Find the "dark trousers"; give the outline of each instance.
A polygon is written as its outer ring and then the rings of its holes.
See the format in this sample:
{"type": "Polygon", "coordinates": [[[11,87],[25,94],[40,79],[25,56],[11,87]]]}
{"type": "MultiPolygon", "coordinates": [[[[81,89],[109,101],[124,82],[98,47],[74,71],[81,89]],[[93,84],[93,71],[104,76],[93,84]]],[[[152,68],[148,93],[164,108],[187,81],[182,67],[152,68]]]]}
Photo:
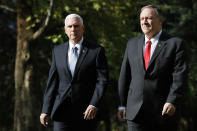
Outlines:
{"type": "Polygon", "coordinates": [[[54,121],[54,131],[96,131],[97,125],[97,121],[93,120],[79,120],[75,121],[67,121],[63,122],[59,121],[54,121]]]}
{"type": "Polygon", "coordinates": [[[80,108],[74,106],[71,102],[71,101],[70,97],[67,97],[60,107],[58,109],[56,112],[56,115],[53,120],[54,121],[53,123],[54,131],[96,131],[97,126],[98,122],[98,120],[97,119],[91,120],[87,120],[83,119],[84,115],[83,114],[84,110],[82,111],[80,111],[80,108]]]}
{"type": "Polygon", "coordinates": [[[155,112],[151,113],[152,112],[147,112],[147,110],[142,107],[134,120],[127,120],[128,127],[128,131],[177,131],[179,117],[176,113],[173,117],[172,115],[171,117],[166,115],[162,116],[160,112],[159,113],[155,112]]]}
{"type": "MultiPolygon", "coordinates": [[[[171,125],[173,124],[167,125],[161,125],[155,124],[155,126],[152,122],[151,124],[147,123],[148,124],[144,123],[138,123],[128,120],[127,121],[128,127],[128,131],[177,131],[177,125],[171,125]]],[[[151,122],[151,119],[150,120],[151,122]]]]}

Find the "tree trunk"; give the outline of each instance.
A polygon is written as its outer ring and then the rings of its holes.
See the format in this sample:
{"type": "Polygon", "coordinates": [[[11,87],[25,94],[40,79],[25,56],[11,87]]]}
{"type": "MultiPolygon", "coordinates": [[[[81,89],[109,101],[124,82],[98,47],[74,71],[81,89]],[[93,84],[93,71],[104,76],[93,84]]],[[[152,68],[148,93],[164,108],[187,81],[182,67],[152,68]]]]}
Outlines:
{"type": "Polygon", "coordinates": [[[16,52],[15,71],[15,100],[14,121],[14,131],[38,131],[40,127],[36,124],[40,124],[39,122],[38,115],[39,109],[35,108],[38,104],[36,96],[37,96],[34,91],[38,89],[33,88],[33,65],[31,59],[32,58],[30,50],[30,42],[33,40],[37,39],[43,32],[48,24],[51,15],[53,4],[53,0],[50,0],[49,10],[47,11],[47,15],[45,20],[42,25],[37,31],[33,32],[33,29],[27,29],[27,27],[31,24],[26,21],[27,17],[32,15],[31,4],[32,3],[27,0],[18,0],[17,3],[17,48],[16,52]]]}
{"type": "Polygon", "coordinates": [[[16,52],[15,71],[15,101],[14,120],[14,131],[30,131],[31,123],[33,117],[31,112],[30,109],[32,109],[31,97],[30,95],[31,81],[33,66],[29,63],[30,59],[29,42],[30,42],[28,38],[31,34],[31,30],[25,30],[28,25],[26,21],[27,15],[28,14],[26,8],[25,1],[22,0],[18,0],[17,13],[17,48],[16,52]]]}

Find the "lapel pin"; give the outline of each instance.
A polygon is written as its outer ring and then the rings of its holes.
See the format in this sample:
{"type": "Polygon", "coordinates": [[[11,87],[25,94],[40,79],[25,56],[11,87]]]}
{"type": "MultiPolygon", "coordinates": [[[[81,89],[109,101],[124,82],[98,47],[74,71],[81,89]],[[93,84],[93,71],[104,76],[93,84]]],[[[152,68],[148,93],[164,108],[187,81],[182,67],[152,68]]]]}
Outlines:
{"type": "Polygon", "coordinates": [[[85,53],[85,49],[83,49],[82,52],[85,53]]]}

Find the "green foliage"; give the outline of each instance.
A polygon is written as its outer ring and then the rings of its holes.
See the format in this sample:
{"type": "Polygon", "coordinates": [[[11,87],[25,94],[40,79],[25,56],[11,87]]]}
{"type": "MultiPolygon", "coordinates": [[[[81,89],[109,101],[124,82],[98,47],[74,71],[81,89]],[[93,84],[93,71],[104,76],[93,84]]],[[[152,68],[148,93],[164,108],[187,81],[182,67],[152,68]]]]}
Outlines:
{"type": "Polygon", "coordinates": [[[56,42],[61,43],[63,43],[62,35],[60,34],[58,35],[46,36],[45,38],[49,40],[52,40],[53,43],[58,43],[56,42]]]}
{"type": "MultiPolygon", "coordinates": [[[[38,97],[38,111],[41,110],[42,98],[47,79],[51,58],[51,50],[54,45],[63,43],[68,39],[65,34],[64,29],[64,18],[71,13],[78,13],[83,17],[85,26],[85,32],[84,37],[90,40],[95,41],[105,47],[107,57],[110,71],[110,82],[105,95],[104,105],[108,105],[106,110],[108,118],[102,117],[103,120],[100,125],[100,131],[104,130],[105,123],[109,118],[111,129],[111,131],[126,131],[126,123],[122,123],[118,121],[116,116],[118,103],[117,92],[117,84],[120,68],[126,45],[128,39],[140,35],[141,31],[139,23],[139,17],[140,9],[143,5],[150,4],[156,4],[161,8],[164,17],[163,22],[163,30],[167,31],[171,34],[177,35],[185,40],[188,53],[189,73],[188,86],[183,104],[182,118],[180,123],[181,131],[193,131],[197,129],[197,124],[196,126],[197,119],[193,116],[197,115],[196,111],[197,107],[196,103],[197,99],[197,52],[197,31],[194,29],[197,29],[196,21],[197,17],[197,2],[193,0],[183,0],[179,1],[175,0],[148,0],[150,1],[142,0],[82,0],[84,1],[76,0],[71,1],[67,0],[57,0],[53,11],[53,15],[49,25],[44,33],[42,37],[32,43],[31,51],[32,55],[32,63],[34,64],[35,74],[34,79],[35,87],[34,91],[38,97]]],[[[5,34],[9,34],[11,39],[7,37],[1,37],[2,42],[0,52],[2,54],[0,58],[3,63],[0,69],[0,73],[5,74],[0,77],[3,82],[0,84],[2,91],[0,94],[0,98],[4,100],[6,96],[9,96],[8,101],[13,104],[14,96],[13,98],[13,82],[8,82],[14,79],[13,78],[14,71],[13,70],[14,66],[15,46],[13,48],[13,43],[16,44],[16,30],[4,29],[5,26],[0,26],[1,31],[1,35],[5,34]],[[7,57],[12,59],[7,59],[2,55],[8,51],[7,57]],[[7,89],[2,90],[2,87],[7,87],[7,89]],[[12,95],[8,95],[10,92],[12,95]],[[11,50],[6,50],[10,48],[11,50]]],[[[37,30],[40,27],[46,15],[49,3],[49,0],[33,0],[28,2],[31,13],[25,20],[30,23],[27,29],[37,30]]],[[[12,25],[7,20],[16,24],[16,19],[6,17],[1,21],[3,25],[9,26],[12,25]]],[[[8,127],[12,127],[12,123],[5,123],[0,117],[0,129],[4,129],[8,127]]],[[[2,0],[0,3],[9,5],[14,8],[17,4],[13,1],[2,0]]],[[[13,115],[13,105],[10,106],[7,114],[13,115]]],[[[13,116],[10,116],[5,120],[12,121],[13,116]]],[[[35,125],[36,126],[40,127],[39,120],[35,125]]],[[[1,15],[5,13],[1,9],[0,11],[1,15]]],[[[34,114],[39,119],[39,114],[34,114]]],[[[0,112],[0,116],[4,116],[2,112],[0,112]]],[[[1,103],[5,104],[5,102],[0,101],[1,103]]],[[[8,14],[10,15],[15,16],[14,14],[8,14]]],[[[7,128],[7,131],[11,129],[7,128]]]]}

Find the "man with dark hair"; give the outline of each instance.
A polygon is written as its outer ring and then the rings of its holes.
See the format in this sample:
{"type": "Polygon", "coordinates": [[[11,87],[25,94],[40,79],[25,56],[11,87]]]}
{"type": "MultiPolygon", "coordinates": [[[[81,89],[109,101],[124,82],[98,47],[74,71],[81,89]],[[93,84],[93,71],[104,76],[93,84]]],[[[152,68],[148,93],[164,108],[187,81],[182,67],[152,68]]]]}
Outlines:
{"type": "Polygon", "coordinates": [[[162,31],[162,17],[159,12],[157,7],[151,5],[142,7],[140,15],[140,23],[142,31],[144,35],[133,38],[128,41],[120,73],[119,82],[119,90],[120,104],[118,115],[119,119],[123,120],[127,119],[128,129],[130,131],[176,131],[176,121],[172,121],[178,113],[178,109],[182,98],[184,93],[184,89],[186,85],[187,73],[187,69],[185,57],[185,53],[182,39],[177,37],[173,37],[162,31]]]}

